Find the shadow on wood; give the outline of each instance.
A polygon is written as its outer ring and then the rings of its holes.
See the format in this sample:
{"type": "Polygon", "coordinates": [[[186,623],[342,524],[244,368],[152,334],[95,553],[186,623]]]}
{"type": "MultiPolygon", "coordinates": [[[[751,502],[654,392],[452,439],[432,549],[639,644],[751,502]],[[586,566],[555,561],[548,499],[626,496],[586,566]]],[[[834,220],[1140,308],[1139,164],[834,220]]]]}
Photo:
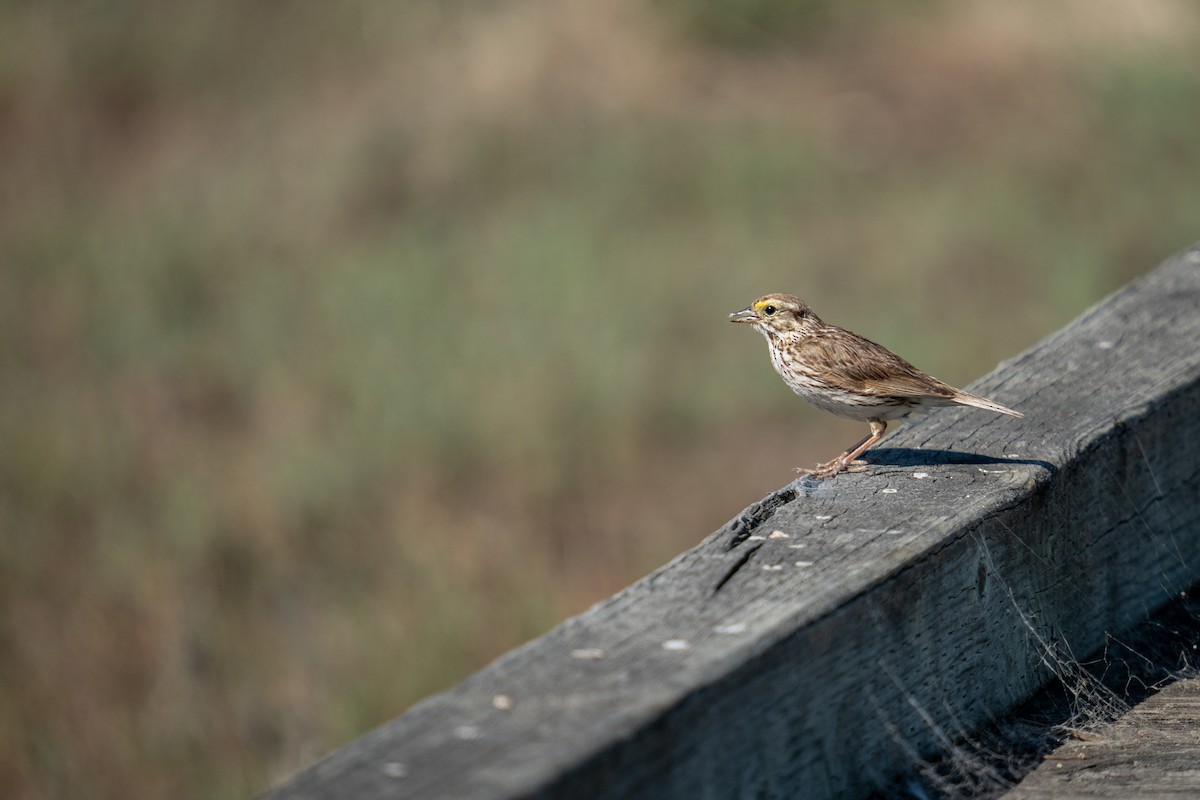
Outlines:
{"type": "Polygon", "coordinates": [[[926,416],[868,454],[869,472],[784,486],[648,577],[315,764],[269,794],[273,798],[808,798],[865,796],[942,750],[948,739],[1008,712],[1056,676],[1048,664],[1100,648],[1107,632],[1126,630],[1200,578],[1200,249],[1176,257],[969,388],[1026,413],[1024,420],[950,408],[926,416]]]}
{"type": "Polygon", "coordinates": [[[1048,461],[1038,459],[1016,458],[1009,456],[992,456],[979,453],[940,449],[926,449],[879,447],[864,453],[863,458],[871,465],[905,467],[912,467],[957,464],[991,465],[1000,464],[1021,464],[1039,467],[1050,473],[1057,473],[1057,467],[1048,461]]]}

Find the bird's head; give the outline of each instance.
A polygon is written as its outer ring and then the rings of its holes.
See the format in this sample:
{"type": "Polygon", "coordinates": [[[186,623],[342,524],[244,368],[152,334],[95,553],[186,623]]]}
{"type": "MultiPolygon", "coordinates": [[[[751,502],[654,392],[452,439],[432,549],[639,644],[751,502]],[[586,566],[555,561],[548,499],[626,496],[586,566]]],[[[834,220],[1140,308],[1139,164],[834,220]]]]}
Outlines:
{"type": "Polygon", "coordinates": [[[765,295],[756,300],[748,307],[728,315],[732,322],[749,324],[765,336],[778,335],[804,335],[823,324],[809,306],[799,298],[791,294],[778,293],[765,295]]]}

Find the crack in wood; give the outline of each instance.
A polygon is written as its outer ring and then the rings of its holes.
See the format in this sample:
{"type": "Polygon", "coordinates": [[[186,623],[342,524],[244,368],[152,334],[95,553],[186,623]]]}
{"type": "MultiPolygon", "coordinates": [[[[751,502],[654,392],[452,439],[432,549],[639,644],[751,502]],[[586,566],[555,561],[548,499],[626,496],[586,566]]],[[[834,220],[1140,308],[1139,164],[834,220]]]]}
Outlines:
{"type": "Polygon", "coordinates": [[[731,566],[710,592],[709,596],[712,597],[743,567],[758,550],[762,547],[765,542],[758,542],[752,547],[744,551],[737,561],[731,566]]]}
{"type": "Polygon", "coordinates": [[[726,547],[726,551],[730,551],[742,544],[759,527],[771,518],[779,508],[797,498],[798,494],[796,489],[788,487],[774,492],[758,502],[751,505],[727,525],[732,536],[726,547]]]}

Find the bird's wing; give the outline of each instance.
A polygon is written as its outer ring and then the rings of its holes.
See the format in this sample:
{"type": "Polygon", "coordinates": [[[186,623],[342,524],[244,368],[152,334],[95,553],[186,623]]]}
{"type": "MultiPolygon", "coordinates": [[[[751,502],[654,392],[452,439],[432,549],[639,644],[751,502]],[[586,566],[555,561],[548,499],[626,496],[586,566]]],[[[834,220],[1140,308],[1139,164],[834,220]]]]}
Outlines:
{"type": "Polygon", "coordinates": [[[804,361],[841,387],[875,396],[924,397],[930,396],[950,398],[957,394],[957,390],[920,370],[907,361],[881,345],[849,331],[838,329],[836,335],[809,337],[804,344],[804,361]]]}

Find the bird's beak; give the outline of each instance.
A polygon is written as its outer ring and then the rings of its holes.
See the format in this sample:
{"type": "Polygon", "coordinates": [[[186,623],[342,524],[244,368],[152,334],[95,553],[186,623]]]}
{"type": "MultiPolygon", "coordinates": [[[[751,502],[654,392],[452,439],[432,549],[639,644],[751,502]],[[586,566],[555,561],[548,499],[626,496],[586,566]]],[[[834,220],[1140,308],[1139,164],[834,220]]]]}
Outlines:
{"type": "Polygon", "coordinates": [[[760,317],[753,311],[752,307],[748,307],[739,311],[730,314],[729,318],[731,322],[752,324],[761,321],[760,317]]]}

